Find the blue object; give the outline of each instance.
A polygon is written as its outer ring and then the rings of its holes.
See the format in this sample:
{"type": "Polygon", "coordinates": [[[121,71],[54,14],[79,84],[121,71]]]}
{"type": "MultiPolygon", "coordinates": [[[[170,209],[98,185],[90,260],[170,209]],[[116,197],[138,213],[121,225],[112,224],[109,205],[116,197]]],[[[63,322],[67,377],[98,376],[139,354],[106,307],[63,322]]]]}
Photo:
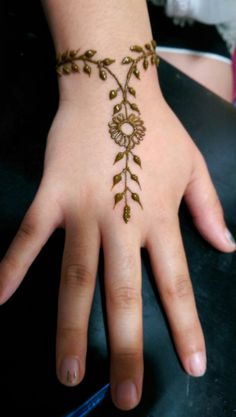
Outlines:
{"type": "Polygon", "coordinates": [[[84,403],[74,410],[63,416],[66,417],[84,417],[88,415],[92,410],[98,406],[107,395],[109,391],[110,385],[110,383],[108,383],[87,400],[84,403]]]}

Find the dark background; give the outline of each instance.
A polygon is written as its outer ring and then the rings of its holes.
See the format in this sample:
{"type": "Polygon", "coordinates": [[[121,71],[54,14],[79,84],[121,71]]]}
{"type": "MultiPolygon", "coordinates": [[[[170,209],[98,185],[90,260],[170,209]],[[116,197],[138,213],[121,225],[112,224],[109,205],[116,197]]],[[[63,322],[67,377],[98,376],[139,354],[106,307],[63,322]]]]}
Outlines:
{"type": "MultiPolygon", "coordinates": [[[[236,358],[235,341],[236,261],[235,254],[223,254],[210,247],[197,233],[183,204],[180,211],[182,231],[199,313],[206,339],[208,358],[208,370],[203,378],[192,378],[184,372],[176,354],[163,310],[154,286],[147,252],[142,250],[143,274],[143,304],[145,355],[145,379],[142,403],[134,411],[123,413],[113,407],[109,398],[91,415],[117,417],[123,415],[151,417],[236,417],[236,358]]],[[[101,253],[96,292],[90,324],[89,347],[86,376],[84,382],[77,388],[66,388],[57,381],[55,373],[55,340],[58,290],[64,238],[64,230],[56,230],[33,264],[21,286],[9,301],[0,308],[0,417],[14,416],[21,411],[23,416],[44,416],[57,417],[77,406],[109,380],[109,354],[107,350],[106,320],[104,323],[103,257],[101,253]]],[[[0,73],[1,85],[0,148],[0,256],[3,256],[36,192],[42,175],[43,158],[47,134],[57,108],[58,98],[57,81],[54,68],[55,53],[46,21],[39,1],[3,1],[0,6],[1,58],[0,73]]],[[[220,196],[229,228],[236,234],[236,183],[235,172],[236,150],[236,112],[231,106],[162,61],[159,70],[161,86],[166,99],[192,135],[206,158],[211,174],[220,196]]],[[[149,3],[149,8],[154,37],[158,40],[157,25],[157,9],[149,3]]],[[[165,41],[160,24],[160,40],[165,41]]]]}

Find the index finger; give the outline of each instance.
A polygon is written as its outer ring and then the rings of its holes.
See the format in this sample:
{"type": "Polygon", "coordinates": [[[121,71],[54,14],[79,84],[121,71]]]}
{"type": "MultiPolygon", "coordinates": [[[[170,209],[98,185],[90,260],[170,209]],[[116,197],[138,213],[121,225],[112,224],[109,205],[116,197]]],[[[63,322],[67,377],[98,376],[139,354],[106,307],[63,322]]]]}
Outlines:
{"type": "Polygon", "coordinates": [[[59,223],[60,221],[60,211],[55,202],[49,197],[50,193],[43,193],[45,192],[37,194],[35,199],[31,205],[24,218],[16,235],[13,240],[0,264],[0,302],[1,304],[8,300],[22,281],[26,273],[43,246],[59,223]]]}

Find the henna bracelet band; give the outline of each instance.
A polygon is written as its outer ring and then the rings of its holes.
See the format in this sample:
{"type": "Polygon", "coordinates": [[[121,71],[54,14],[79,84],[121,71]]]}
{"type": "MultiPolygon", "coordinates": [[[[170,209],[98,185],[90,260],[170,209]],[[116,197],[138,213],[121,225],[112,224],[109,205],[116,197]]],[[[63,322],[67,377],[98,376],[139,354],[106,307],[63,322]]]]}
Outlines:
{"type": "Polygon", "coordinates": [[[122,191],[114,195],[114,208],[118,202],[124,200],[123,218],[126,224],[131,216],[131,209],[128,203],[128,198],[130,197],[143,208],[140,198],[138,193],[132,190],[128,184],[128,180],[134,181],[141,190],[141,187],[138,176],[131,171],[129,164],[130,159],[141,168],[141,160],[139,156],[133,153],[133,148],[143,140],[146,130],[143,120],[139,117],[140,111],[136,103],[132,101],[129,97],[136,97],[136,91],[130,84],[130,80],[133,75],[140,80],[140,72],[137,64],[142,63],[144,70],[148,70],[149,64],[159,65],[159,59],[156,53],[156,43],[153,39],[150,43],[146,43],[144,47],[137,45],[130,46],[130,50],[138,55],[134,58],[130,56],[124,57],[121,63],[129,66],[129,67],[124,85],[122,85],[109,66],[116,61],[110,58],[96,60],[92,57],[98,52],[92,49],[86,50],[83,54],[79,54],[80,49],[76,50],[67,50],[66,52],[58,54],[56,60],[56,71],[59,76],[80,72],[78,61],[81,61],[83,66],[83,72],[90,76],[92,71],[92,65],[96,66],[101,80],[106,80],[109,75],[114,79],[117,87],[109,91],[109,99],[112,100],[121,95],[118,103],[114,105],[112,121],[108,125],[111,138],[120,146],[125,149],[115,156],[114,164],[125,158],[125,167],[113,177],[113,183],[112,188],[117,184],[123,181],[124,186],[122,191]]]}

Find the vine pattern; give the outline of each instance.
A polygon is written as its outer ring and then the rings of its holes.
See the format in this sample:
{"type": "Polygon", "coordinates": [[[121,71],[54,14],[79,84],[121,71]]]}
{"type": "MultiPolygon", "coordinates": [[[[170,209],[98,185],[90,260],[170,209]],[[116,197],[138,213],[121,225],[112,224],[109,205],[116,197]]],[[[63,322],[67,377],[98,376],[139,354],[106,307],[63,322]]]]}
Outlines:
{"type": "Polygon", "coordinates": [[[110,67],[116,60],[109,58],[95,60],[94,56],[98,51],[90,49],[79,55],[80,49],[74,50],[68,50],[57,55],[56,60],[56,71],[59,76],[66,75],[73,73],[79,73],[82,71],[77,61],[81,61],[83,65],[82,69],[89,77],[92,72],[92,65],[96,66],[101,80],[105,81],[109,75],[116,81],[116,88],[109,91],[109,100],[120,99],[113,107],[113,113],[111,122],[108,125],[110,136],[118,145],[125,149],[117,154],[114,160],[114,164],[124,160],[124,166],[113,178],[112,188],[123,181],[124,185],[122,191],[118,192],[114,195],[114,208],[120,201],[124,200],[123,219],[127,224],[131,216],[131,208],[128,202],[128,195],[143,209],[139,194],[131,189],[129,185],[129,180],[136,183],[141,191],[141,187],[138,175],[131,170],[130,165],[131,160],[142,169],[141,158],[133,151],[134,147],[139,144],[144,138],[146,129],[143,121],[140,117],[140,111],[138,106],[133,100],[136,96],[136,90],[129,84],[132,76],[140,80],[140,72],[138,65],[142,63],[143,69],[147,71],[149,64],[154,65],[159,65],[159,59],[156,53],[156,41],[151,39],[151,43],[146,43],[143,47],[139,45],[132,45],[129,50],[135,53],[137,57],[125,56],[120,63],[123,65],[129,65],[124,85],[122,85],[110,67]]]}

